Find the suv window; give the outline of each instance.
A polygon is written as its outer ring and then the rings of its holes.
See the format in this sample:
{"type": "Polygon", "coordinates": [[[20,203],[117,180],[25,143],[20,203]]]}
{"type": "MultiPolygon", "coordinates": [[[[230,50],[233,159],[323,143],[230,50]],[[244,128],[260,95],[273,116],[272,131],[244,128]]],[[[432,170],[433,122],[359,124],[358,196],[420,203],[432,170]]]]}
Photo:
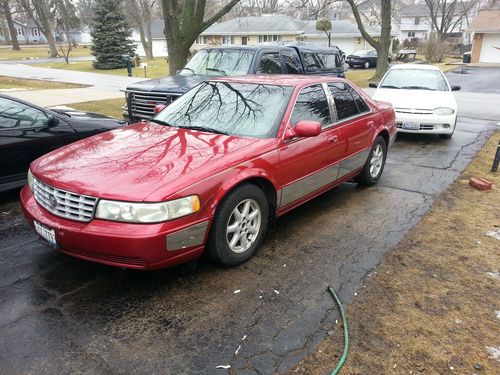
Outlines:
{"type": "Polygon", "coordinates": [[[321,60],[323,69],[321,70],[329,71],[333,70],[341,66],[341,63],[339,58],[337,54],[329,53],[318,53],[318,58],[321,60]]]}
{"type": "Polygon", "coordinates": [[[350,87],[346,84],[342,82],[337,82],[333,83],[329,83],[328,86],[333,96],[338,120],[341,120],[358,114],[360,111],[350,91],[350,87]]]}
{"type": "Polygon", "coordinates": [[[295,56],[296,54],[290,51],[283,51],[282,53],[283,61],[286,68],[288,74],[300,74],[300,71],[298,66],[296,62],[295,56]]]}
{"type": "Polygon", "coordinates": [[[322,62],[321,62],[316,54],[311,52],[301,52],[306,72],[314,72],[321,71],[322,67],[322,62]]]}
{"type": "Polygon", "coordinates": [[[278,52],[274,52],[270,53],[264,53],[261,57],[257,70],[257,73],[274,74],[278,74],[282,73],[282,71],[278,52]]]}
{"type": "Polygon", "coordinates": [[[4,98],[0,98],[0,129],[19,128],[42,127],[48,125],[48,116],[43,112],[37,109],[16,101],[11,100],[4,98]]]}
{"type": "Polygon", "coordinates": [[[291,117],[292,126],[296,125],[298,121],[305,120],[316,121],[320,122],[323,126],[331,125],[331,118],[327,98],[323,89],[322,85],[316,84],[302,89],[297,98],[291,117]]]}

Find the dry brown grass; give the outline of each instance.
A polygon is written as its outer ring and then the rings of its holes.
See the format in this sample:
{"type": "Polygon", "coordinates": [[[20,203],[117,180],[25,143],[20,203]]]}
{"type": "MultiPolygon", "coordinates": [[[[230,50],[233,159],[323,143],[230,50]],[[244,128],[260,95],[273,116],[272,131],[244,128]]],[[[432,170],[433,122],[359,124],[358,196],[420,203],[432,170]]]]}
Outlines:
{"type": "Polygon", "coordinates": [[[4,76],[0,76],[0,90],[5,89],[13,89],[11,88],[26,90],[56,89],[77,88],[88,87],[87,85],[73,84],[69,83],[45,81],[43,80],[26,79],[16,78],[4,76]]]}
{"type": "MultiPolygon", "coordinates": [[[[487,273],[500,271],[500,240],[485,235],[487,231],[500,230],[500,173],[489,173],[495,150],[500,139],[500,132],[497,132],[456,182],[438,198],[433,207],[396,248],[390,251],[374,275],[347,310],[351,343],[348,359],[341,373],[350,374],[499,374],[500,363],[489,355],[487,347],[500,347],[499,320],[495,314],[500,308],[500,281],[487,273]],[[482,177],[494,182],[494,189],[483,193],[468,186],[469,176],[482,177]]],[[[326,374],[334,368],[341,352],[342,335],[339,325],[334,336],[324,341],[317,352],[303,361],[291,374],[326,374]]]]}

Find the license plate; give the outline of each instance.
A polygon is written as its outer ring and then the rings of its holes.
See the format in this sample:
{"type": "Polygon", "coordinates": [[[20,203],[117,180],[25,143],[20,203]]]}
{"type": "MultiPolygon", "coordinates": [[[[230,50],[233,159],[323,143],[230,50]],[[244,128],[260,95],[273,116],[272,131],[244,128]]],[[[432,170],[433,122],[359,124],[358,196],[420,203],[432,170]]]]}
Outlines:
{"type": "Polygon", "coordinates": [[[414,122],[402,122],[402,129],[415,130],[419,130],[420,128],[420,123],[414,122]]]}
{"type": "Polygon", "coordinates": [[[57,244],[55,235],[55,231],[36,221],[34,221],[34,227],[36,232],[52,246],[56,248],[57,244]]]}

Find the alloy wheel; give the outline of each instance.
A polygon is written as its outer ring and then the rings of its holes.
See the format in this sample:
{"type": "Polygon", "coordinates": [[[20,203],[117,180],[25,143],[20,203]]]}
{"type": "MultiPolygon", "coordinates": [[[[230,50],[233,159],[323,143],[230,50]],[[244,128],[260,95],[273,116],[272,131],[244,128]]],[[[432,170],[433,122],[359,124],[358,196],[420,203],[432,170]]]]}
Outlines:
{"type": "Polygon", "coordinates": [[[254,199],[245,199],[235,206],[229,218],[226,228],[226,240],[231,251],[235,253],[240,253],[244,252],[250,248],[256,240],[260,232],[262,217],[262,213],[259,205],[254,199]]]}
{"type": "Polygon", "coordinates": [[[370,162],[370,174],[372,178],[377,178],[382,168],[384,159],[384,152],[383,147],[379,144],[377,144],[373,150],[372,155],[370,162]]]}

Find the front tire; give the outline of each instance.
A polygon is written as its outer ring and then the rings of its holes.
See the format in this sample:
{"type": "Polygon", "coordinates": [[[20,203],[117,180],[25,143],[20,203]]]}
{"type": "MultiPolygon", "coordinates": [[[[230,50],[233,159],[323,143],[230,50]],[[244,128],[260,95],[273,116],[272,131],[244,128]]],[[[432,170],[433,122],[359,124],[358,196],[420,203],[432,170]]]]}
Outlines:
{"type": "Polygon", "coordinates": [[[220,204],[216,212],[207,244],[207,254],[213,261],[226,266],[234,266],[243,263],[253,256],[262,241],[267,229],[269,214],[269,206],[264,192],[256,186],[251,184],[246,184],[240,186],[229,192],[220,204]]]}
{"type": "Polygon", "coordinates": [[[364,166],[362,172],[354,180],[359,184],[365,186],[372,186],[376,184],[382,174],[385,164],[387,153],[387,146],[385,141],[383,137],[378,136],[373,144],[367,160],[364,166]]]}

